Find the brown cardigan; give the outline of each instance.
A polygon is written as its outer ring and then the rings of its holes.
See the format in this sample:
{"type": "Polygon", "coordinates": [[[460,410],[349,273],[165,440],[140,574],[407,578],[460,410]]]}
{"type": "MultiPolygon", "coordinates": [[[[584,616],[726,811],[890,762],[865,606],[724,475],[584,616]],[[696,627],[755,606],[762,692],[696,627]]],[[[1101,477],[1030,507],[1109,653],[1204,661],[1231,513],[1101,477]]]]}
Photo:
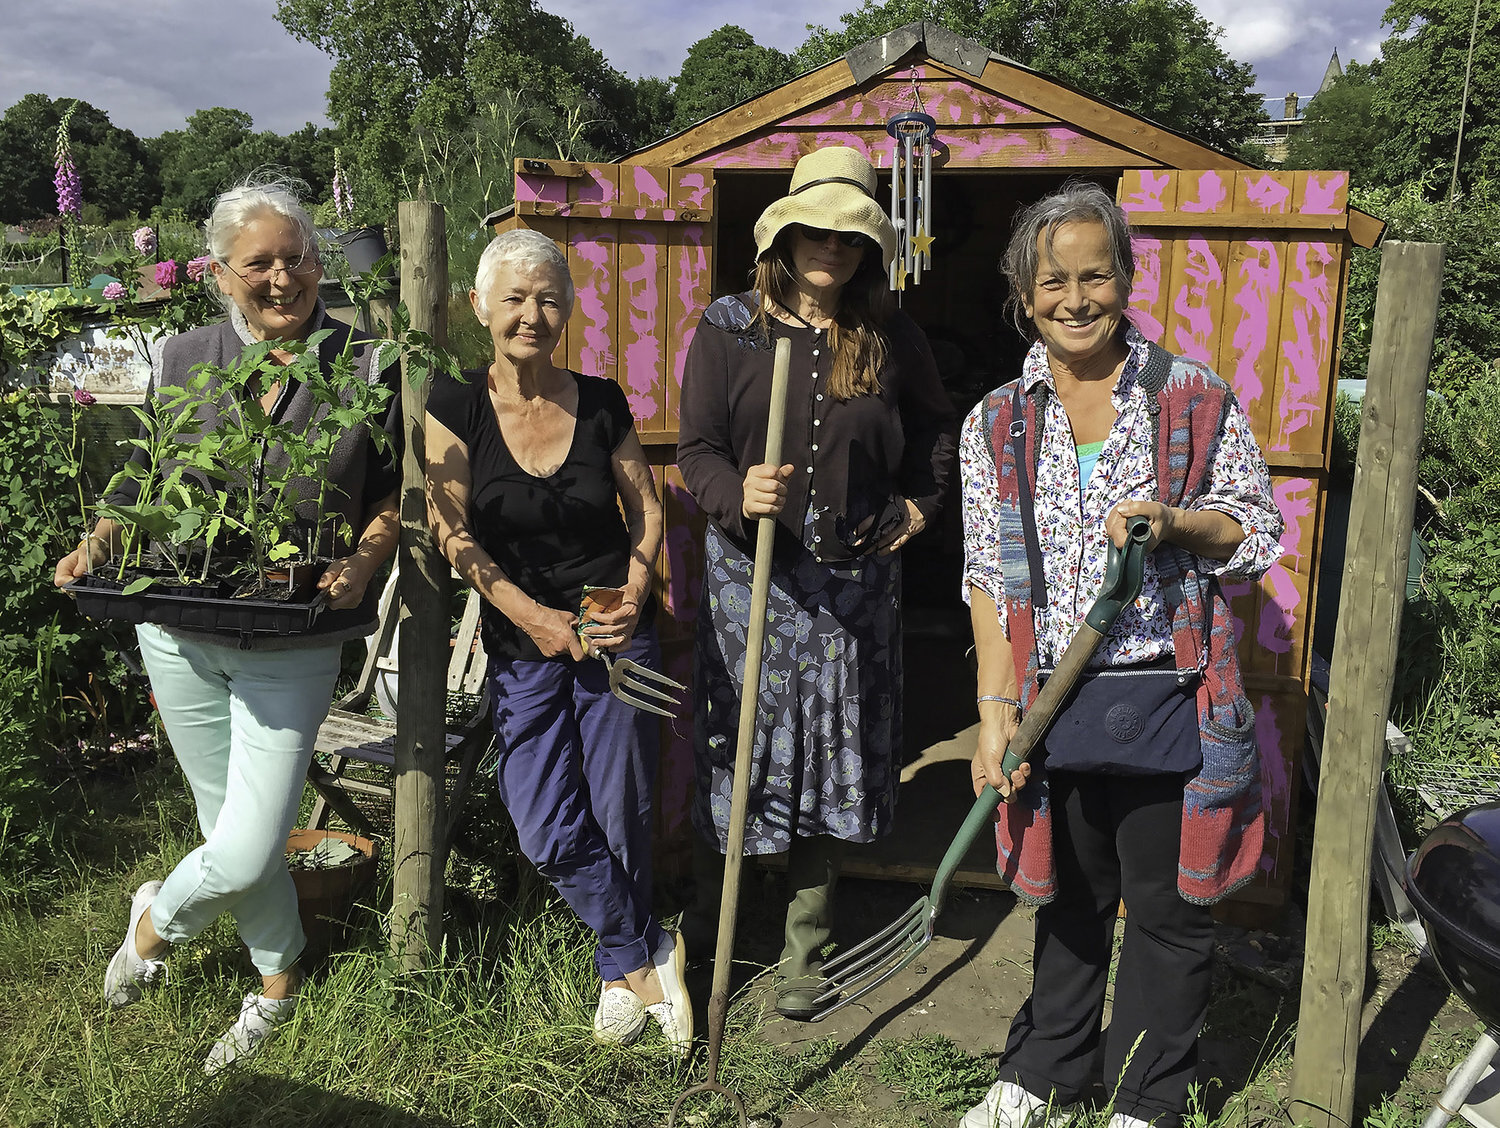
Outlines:
{"type": "MultiPolygon", "coordinates": [[[[840,402],[828,392],[832,358],[823,333],[771,320],[774,335],[791,341],[791,386],[788,397],[782,463],[796,466],[778,524],[795,542],[801,542],[808,505],[815,505],[814,554],[824,564],[848,564],[874,548],[874,536],[855,544],[854,529],[873,515],[876,528],[885,528],[902,513],[902,498],[911,498],[929,522],[940,506],[956,449],[956,413],[941,383],[924,334],[905,313],[897,311],[886,324],[890,355],[879,376],[880,392],[840,402]]],[[[752,532],[740,511],[745,471],[764,460],[774,342],[766,342],[752,322],[757,296],[750,292],[717,300],[706,310],[690,345],[682,384],[678,462],[688,489],[721,531],[748,551],[752,532]]]]}

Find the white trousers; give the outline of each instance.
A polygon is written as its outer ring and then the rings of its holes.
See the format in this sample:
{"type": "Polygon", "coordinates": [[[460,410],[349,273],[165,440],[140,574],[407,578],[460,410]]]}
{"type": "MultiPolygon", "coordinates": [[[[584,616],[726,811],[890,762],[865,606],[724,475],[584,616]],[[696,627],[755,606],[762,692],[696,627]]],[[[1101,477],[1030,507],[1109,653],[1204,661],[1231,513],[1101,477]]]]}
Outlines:
{"type": "Polygon", "coordinates": [[[230,912],[258,970],[266,977],[287,971],[305,946],[293,884],[285,863],[285,840],[296,821],[317,730],[327,713],[340,667],[340,643],[295,650],[257,651],[181,639],[145,623],[136,630],[159,713],[176,756],[190,784],[204,841],[173,869],[151,907],[152,922],[161,937],[175,944],[194,938],[225,911],[230,912]]]}

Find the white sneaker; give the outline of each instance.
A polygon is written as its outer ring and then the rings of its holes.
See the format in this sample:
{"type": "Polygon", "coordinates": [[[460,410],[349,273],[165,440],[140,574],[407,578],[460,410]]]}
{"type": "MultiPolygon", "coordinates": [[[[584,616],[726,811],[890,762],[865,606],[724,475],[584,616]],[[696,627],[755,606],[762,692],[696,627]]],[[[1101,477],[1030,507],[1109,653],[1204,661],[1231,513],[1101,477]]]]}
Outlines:
{"type": "Polygon", "coordinates": [[[599,1002],[593,1021],[594,1039],[601,1044],[630,1045],[639,1038],[648,1020],[647,1007],[633,991],[626,987],[611,987],[602,987],[599,1002]]]}
{"type": "Polygon", "coordinates": [[[685,1059],[690,1052],[693,1039],[693,1013],[684,978],[685,950],[679,933],[668,931],[653,956],[653,965],[665,996],[663,1002],[647,1005],[645,1009],[658,1024],[670,1045],[685,1059]]]}
{"type": "Polygon", "coordinates": [[[1040,1128],[1048,1123],[1049,1102],[1033,1095],[1020,1086],[1008,1081],[997,1081],[987,1092],[981,1102],[969,1110],[959,1122],[958,1128],[1040,1128]]]}
{"type": "Polygon", "coordinates": [[[1107,1128],[1151,1128],[1151,1123],[1119,1112],[1113,1114],[1107,1123],[1107,1128]]]}
{"type": "Polygon", "coordinates": [[[135,937],[140,919],[149,908],[162,885],[162,881],[151,881],[141,885],[133,895],[125,937],[107,965],[104,981],[104,995],[110,1006],[119,1007],[138,1001],[144,988],[153,984],[166,971],[163,959],[144,959],[137,952],[135,937]]]}
{"type": "Polygon", "coordinates": [[[244,998],[238,1020],[216,1041],[205,1061],[204,1072],[211,1077],[230,1065],[242,1063],[255,1055],[263,1044],[274,1034],[277,1028],[291,1018],[297,1005],[296,996],[272,1001],[259,994],[250,994],[244,998]]]}

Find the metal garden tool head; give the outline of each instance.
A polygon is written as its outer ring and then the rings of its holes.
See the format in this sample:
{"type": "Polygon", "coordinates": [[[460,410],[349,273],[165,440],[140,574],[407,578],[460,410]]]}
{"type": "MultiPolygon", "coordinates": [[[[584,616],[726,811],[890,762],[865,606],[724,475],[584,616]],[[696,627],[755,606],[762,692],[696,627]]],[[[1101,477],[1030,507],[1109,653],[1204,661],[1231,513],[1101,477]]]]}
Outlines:
{"type": "MultiPolygon", "coordinates": [[[[935,873],[932,890],[886,928],[823,965],[824,987],[817,1000],[818,1011],[808,1021],[819,1021],[869,993],[910,964],[931,942],[952,876],[983,828],[991,825],[1002,796],[988,783],[978,796],[935,873]]],[[[1003,757],[1002,768],[1007,774],[1019,768],[1041,741],[1088,662],[1124,607],[1133,602],[1139,593],[1144,569],[1145,547],[1152,533],[1146,517],[1132,517],[1128,521],[1125,549],[1110,548],[1103,587],[1078,632],[1021,722],[1003,757]]]]}
{"type": "Polygon", "coordinates": [[[587,655],[601,657],[608,671],[611,694],[632,707],[666,717],[676,717],[682,708],[678,695],[686,693],[687,687],[658,671],[629,659],[615,657],[608,651],[594,648],[592,638],[583,631],[598,611],[614,611],[621,605],[623,589],[585,586],[580,604],[578,633],[587,655]]]}

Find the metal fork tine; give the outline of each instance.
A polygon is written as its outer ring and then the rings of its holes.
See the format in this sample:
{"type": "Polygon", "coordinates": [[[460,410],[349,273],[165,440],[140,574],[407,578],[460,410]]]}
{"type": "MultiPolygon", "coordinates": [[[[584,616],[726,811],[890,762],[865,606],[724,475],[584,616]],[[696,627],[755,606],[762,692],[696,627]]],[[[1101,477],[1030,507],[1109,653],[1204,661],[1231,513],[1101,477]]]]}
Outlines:
{"type": "Polygon", "coordinates": [[[625,689],[631,692],[648,696],[665,703],[675,706],[679,704],[677,697],[658,687],[639,681],[628,672],[622,671],[619,677],[615,679],[613,683],[616,687],[625,689]]]}
{"type": "Polygon", "coordinates": [[[663,672],[648,667],[629,659],[617,659],[614,664],[624,670],[627,675],[655,683],[663,688],[677,692],[686,692],[687,687],[669,677],[663,672]]]}
{"type": "Polygon", "coordinates": [[[623,702],[637,709],[668,718],[676,718],[676,713],[672,710],[666,709],[651,701],[633,696],[627,687],[620,685],[613,690],[614,695],[623,702]]]}
{"type": "Polygon", "coordinates": [[[856,945],[824,964],[823,971],[824,978],[831,979],[846,973],[848,967],[865,963],[867,953],[888,948],[890,939],[899,935],[903,938],[909,937],[914,925],[922,921],[928,908],[927,899],[923,898],[879,932],[856,945]]]}

